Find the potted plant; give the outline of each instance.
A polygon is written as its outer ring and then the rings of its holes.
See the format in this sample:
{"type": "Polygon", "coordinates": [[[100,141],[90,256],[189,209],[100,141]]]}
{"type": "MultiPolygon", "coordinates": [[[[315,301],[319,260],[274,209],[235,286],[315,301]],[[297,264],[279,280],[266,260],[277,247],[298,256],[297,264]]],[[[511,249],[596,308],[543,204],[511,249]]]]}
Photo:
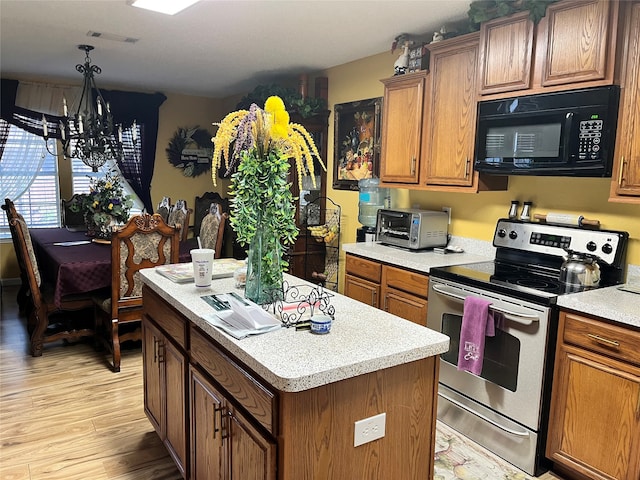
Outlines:
{"type": "Polygon", "coordinates": [[[303,126],[289,121],[289,115],[280,96],[268,97],[263,110],[253,103],[248,110],[233,111],[217,124],[219,128],[213,140],[214,148],[212,163],[213,183],[217,184],[216,173],[223,163],[227,171],[236,170],[231,176],[230,192],[232,196],[230,212],[230,223],[237,235],[238,242],[243,246],[249,245],[245,296],[257,303],[270,303],[282,297],[282,274],[289,264],[282,257],[283,246],[293,244],[298,234],[298,229],[295,223],[295,209],[289,181],[289,158],[294,159],[300,184],[304,175],[309,175],[315,184],[313,156],[326,168],[310,135],[303,126]]]}
{"type": "Polygon", "coordinates": [[[71,207],[75,211],[83,213],[88,229],[88,234],[104,239],[111,239],[111,225],[125,223],[129,217],[129,211],[133,205],[133,201],[130,195],[125,195],[121,179],[117,172],[112,171],[100,178],[90,177],[90,192],[82,196],[80,201],[71,207]]]}

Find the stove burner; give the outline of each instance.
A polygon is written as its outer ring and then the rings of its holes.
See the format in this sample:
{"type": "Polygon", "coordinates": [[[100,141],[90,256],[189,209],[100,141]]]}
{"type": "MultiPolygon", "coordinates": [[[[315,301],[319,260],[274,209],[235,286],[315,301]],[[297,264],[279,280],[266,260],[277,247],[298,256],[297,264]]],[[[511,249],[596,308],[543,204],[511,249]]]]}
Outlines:
{"type": "Polygon", "coordinates": [[[507,282],[520,286],[539,290],[548,291],[555,291],[558,286],[556,283],[550,282],[543,279],[537,278],[516,278],[512,279],[508,279],[507,282]]]}

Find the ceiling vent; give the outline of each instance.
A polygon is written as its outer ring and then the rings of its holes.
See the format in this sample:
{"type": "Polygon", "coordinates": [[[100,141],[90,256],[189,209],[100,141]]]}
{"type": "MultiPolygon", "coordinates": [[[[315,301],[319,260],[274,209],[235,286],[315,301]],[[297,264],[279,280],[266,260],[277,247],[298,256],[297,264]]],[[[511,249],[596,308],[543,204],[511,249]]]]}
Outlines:
{"type": "Polygon", "coordinates": [[[87,36],[95,38],[99,38],[112,41],[126,43],[130,43],[132,44],[137,42],[140,40],[138,38],[128,37],[107,33],[88,31],[87,36]]]}

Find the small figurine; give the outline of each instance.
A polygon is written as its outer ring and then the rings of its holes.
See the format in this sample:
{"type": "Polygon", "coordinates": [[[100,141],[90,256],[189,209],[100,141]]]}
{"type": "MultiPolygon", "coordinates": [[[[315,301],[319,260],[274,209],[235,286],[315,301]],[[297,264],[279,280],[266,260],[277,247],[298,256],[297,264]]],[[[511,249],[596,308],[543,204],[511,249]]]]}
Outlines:
{"type": "Polygon", "coordinates": [[[394,64],[394,75],[400,75],[405,74],[409,64],[409,50],[410,42],[406,41],[403,46],[403,51],[394,64]]]}

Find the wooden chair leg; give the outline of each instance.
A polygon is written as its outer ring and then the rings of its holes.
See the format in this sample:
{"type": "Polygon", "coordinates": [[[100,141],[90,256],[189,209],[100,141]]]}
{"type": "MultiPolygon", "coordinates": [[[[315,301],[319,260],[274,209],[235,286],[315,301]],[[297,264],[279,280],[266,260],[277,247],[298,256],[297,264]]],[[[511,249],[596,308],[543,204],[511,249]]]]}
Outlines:
{"type": "Polygon", "coordinates": [[[112,341],[111,341],[113,361],[113,368],[114,372],[120,372],[121,354],[120,348],[120,344],[118,330],[118,318],[112,319],[111,330],[112,341]]]}
{"type": "Polygon", "coordinates": [[[33,357],[37,357],[42,356],[44,335],[48,323],[48,319],[45,314],[43,322],[37,310],[35,308],[30,314],[28,323],[32,324],[32,329],[30,338],[31,346],[31,352],[33,357]]]}

